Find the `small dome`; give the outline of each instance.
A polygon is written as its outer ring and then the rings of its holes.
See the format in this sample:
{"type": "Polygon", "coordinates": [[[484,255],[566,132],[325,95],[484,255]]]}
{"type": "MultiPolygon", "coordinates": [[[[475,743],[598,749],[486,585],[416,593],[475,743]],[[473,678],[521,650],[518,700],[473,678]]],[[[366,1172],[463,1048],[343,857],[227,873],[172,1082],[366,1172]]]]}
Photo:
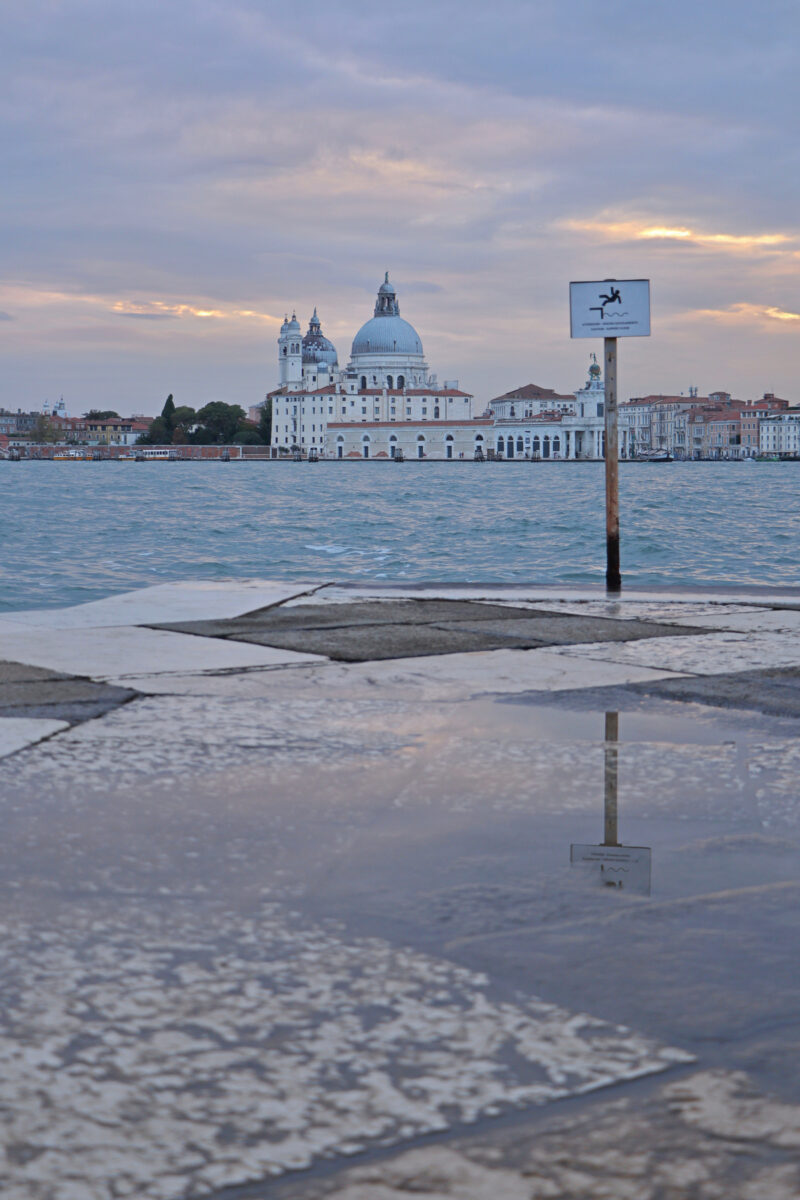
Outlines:
{"type": "Polygon", "coordinates": [[[338,366],[338,359],[336,350],[332,343],[322,334],[321,325],[315,308],[314,313],[309,323],[309,328],[302,340],[302,360],[304,364],[320,364],[325,363],[335,367],[338,366]]]}
{"type": "Polygon", "coordinates": [[[599,365],[595,362],[590,366],[589,371],[589,375],[593,377],[598,377],[601,373],[601,369],[599,365]]]}
{"type": "Polygon", "coordinates": [[[290,322],[286,325],[286,332],[299,332],[301,328],[296,316],[296,313],[293,312],[292,318],[290,322]]]}

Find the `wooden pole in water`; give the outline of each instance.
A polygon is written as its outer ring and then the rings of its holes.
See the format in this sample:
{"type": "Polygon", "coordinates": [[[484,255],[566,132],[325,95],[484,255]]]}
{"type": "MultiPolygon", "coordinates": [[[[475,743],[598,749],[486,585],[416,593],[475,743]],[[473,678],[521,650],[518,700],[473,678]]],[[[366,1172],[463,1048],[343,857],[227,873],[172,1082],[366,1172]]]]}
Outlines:
{"type": "Polygon", "coordinates": [[[621,589],[618,463],[617,365],[617,338],[608,336],[604,341],[605,369],[604,373],[605,391],[604,417],[605,431],[606,526],[607,542],[607,559],[606,584],[608,593],[619,593],[621,589]]]}
{"type": "Polygon", "coordinates": [[[617,801],[618,785],[618,712],[605,712],[604,780],[604,846],[618,846],[618,805],[617,801]]]}

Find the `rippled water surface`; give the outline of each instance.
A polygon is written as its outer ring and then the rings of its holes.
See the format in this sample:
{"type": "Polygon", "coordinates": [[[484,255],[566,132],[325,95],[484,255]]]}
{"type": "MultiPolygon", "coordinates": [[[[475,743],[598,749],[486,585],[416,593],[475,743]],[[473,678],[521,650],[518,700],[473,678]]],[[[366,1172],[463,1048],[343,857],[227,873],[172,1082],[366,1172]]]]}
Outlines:
{"type": "MultiPolygon", "coordinates": [[[[451,463],[92,463],[0,462],[0,610],[71,604],[168,580],[260,577],[307,580],[533,582],[560,584],[601,583],[605,574],[603,464],[451,463]]],[[[800,463],[622,464],[621,470],[622,569],[626,585],[800,585],[800,463]]]]}

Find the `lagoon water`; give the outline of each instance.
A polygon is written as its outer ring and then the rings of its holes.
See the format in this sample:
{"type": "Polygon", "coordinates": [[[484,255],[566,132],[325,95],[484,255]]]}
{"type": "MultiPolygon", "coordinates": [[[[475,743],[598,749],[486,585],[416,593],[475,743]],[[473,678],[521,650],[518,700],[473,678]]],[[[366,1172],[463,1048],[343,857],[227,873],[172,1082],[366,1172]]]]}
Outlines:
{"type": "MultiPolygon", "coordinates": [[[[297,580],[412,582],[426,581],[529,582],[568,585],[602,584],[604,576],[603,464],[455,463],[104,463],[0,462],[0,611],[81,603],[126,590],[179,579],[267,578],[297,580]]],[[[627,586],[800,586],[800,464],[796,463],[719,463],[625,464],[621,466],[622,569],[627,586]]]]}

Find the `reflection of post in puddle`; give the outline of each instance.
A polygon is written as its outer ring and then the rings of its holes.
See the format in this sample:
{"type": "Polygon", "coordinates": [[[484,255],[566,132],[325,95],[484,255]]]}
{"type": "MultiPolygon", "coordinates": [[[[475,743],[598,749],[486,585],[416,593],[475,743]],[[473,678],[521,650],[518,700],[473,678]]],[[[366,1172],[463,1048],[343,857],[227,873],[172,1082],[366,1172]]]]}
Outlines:
{"type": "Polygon", "coordinates": [[[622,846],[618,839],[618,763],[619,713],[605,712],[604,764],[604,841],[602,845],[572,844],[570,850],[570,864],[581,866],[603,885],[650,895],[651,863],[651,850],[647,847],[622,846]]]}
{"type": "Polygon", "coordinates": [[[617,800],[618,778],[618,736],[619,716],[617,712],[605,712],[604,776],[604,845],[609,846],[618,846],[618,811],[617,800]]]}

